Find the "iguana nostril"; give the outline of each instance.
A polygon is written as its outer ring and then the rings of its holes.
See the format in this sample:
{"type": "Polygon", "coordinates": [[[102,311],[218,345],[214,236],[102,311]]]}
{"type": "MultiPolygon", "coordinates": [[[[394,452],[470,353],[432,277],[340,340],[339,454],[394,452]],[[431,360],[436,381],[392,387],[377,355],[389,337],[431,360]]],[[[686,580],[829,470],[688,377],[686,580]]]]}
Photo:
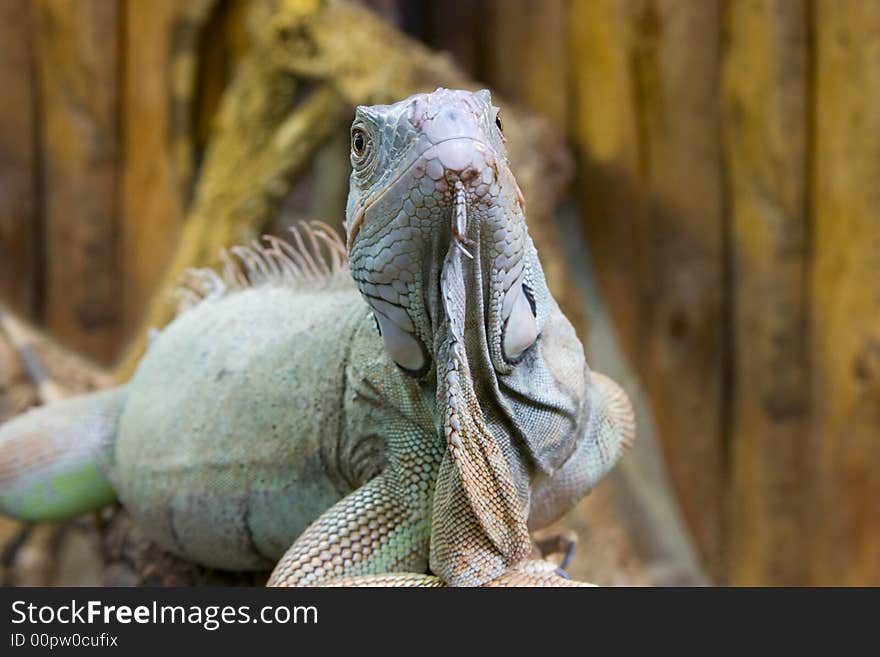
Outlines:
{"type": "Polygon", "coordinates": [[[478,170],[473,166],[471,166],[460,172],[459,177],[463,182],[469,182],[477,178],[479,174],[478,170]]]}

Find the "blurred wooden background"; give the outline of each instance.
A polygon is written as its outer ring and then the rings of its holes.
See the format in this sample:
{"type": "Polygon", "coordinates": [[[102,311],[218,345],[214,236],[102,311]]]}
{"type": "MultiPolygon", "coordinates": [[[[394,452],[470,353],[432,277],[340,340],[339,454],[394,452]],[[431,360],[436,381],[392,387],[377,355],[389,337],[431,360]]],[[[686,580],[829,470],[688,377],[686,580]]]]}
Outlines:
{"type": "MultiPolygon", "coordinates": [[[[567,137],[577,161],[577,183],[572,190],[623,346],[648,390],[675,491],[704,561],[716,581],[734,584],[880,584],[880,4],[866,0],[428,0],[372,0],[373,10],[434,48],[448,51],[465,70],[507,98],[549,118],[567,137]]],[[[111,363],[136,328],[175,244],[220,95],[248,44],[245,0],[0,0],[0,298],[64,343],[104,363],[111,363]]]]}

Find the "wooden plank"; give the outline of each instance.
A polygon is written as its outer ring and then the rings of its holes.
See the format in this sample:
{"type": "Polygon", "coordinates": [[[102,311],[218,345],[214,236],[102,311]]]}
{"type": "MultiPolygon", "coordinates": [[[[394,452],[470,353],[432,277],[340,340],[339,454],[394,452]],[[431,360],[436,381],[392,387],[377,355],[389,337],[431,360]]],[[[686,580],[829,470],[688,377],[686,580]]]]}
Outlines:
{"type": "Polygon", "coordinates": [[[123,290],[123,330],[126,340],[139,328],[154,289],[171,260],[189,200],[198,160],[212,130],[221,96],[236,66],[250,47],[246,24],[250,0],[233,0],[221,3],[214,0],[198,0],[182,4],[175,0],[159,0],[149,3],[132,1],[125,4],[126,45],[124,87],[122,91],[124,155],[122,190],[123,216],[119,248],[124,265],[123,290]]]}
{"type": "Polygon", "coordinates": [[[485,46],[484,32],[488,3],[468,0],[427,0],[421,3],[413,3],[406,0],[398,0],[400,4],[400,12],[404,22],[411,24],[406,26],[415,32],[418,38],[434,49],[449,53],[458,65],[472,77],[479,79],[484,77],[482,68],[485,46]]]}
{"type": "Polygon", "coordinates": [[[730,413],[726,551],[727,582],[737,585],[797,585],[807,582],[811,536],[815,534],[805,523],[810,483],[805,474],[805,434],[809,425],[809,373],[805,330],[808,318],[807,255],[807,172],[805,164],[808,139],[808,38],[806,1],[762,0],[727,4],[724,20],[727,43],[723,64],[724,145],[728,190],[731,260],[731,282],[734,355],[730,413]]]}
{"type": "Polygon", "coordinates": [[[643,241],[646,269],[641,288],[644,317],[638,359],[652,398],[661,441],[665,447],[670,473],[687,521],[712,573],[721,578],[721,510],[723,487],[722,384],[723,380],[723,217],[719,136],[718,87],[720,28],[720,9],[718,0],[690,3],[663,0],[642,5],[633,15],[635,36],[633,61],[641,138],[641,162],[647,202],[643,241]]]}
{"type": "Polygon", "coordinates": [[[31,14],[29,0],[9,0],[0,4],[0,41],[3,45],[3,56],[0,60],[0,80],[4,98],[0,106],[0,300],[31,319],[36,318],[38,306],[37,290],[39,223],[37,200],[37,187],[35,102],[32,47],[30,34],[31,14]]]}
{"type": "Polygon", "coordinates": [[[568,16],[568,3],[564,0],[546,0],[542,2],[527,0],[506,0],[487,4],[486,16],[480,29],[485,33],[485,47],[480,75],[504,96],[522,103],[531,110],[550,119],[559,130],[566,130],[568,118],[568,90],[567,45],[564,38],[568,16]]]}
{"type": "Polygon", "coordinates": [[[601,2],[573,2],[570,22],[577,137],[585,171],[582,189],[591,248],[600,269],[603,287],[630,357],[640,370],[653,401],[659,436],[664,447],[671,477],[689,527],[716,577],[721,576],[721,515],[723,484],[722,386],[723,378],[723,214],[719,142],[718,87],[720,15],[719,2],[681,3],[663,1],[601,2]]]}
{"type": "Polygon", "coordinates": [[[119,294],[116,244],[117,222],[117,167],[119,160],[118,117],[119,5],[115,0],[84,0],[77,2],[42,0],[33,4],[36,10],[35,40],[39,66],[42,132],[43,189],[45,194],[46,321],[49,331],[66,343],[105,362],[114,356],[118,342],[119,294]]]}
{"type": "Polygon", "coordinates": [[[813,200],[812,340],[814,431],[805,448],[812,460],[816,494],[811,500],[810,532],[817,542],[812,561],[812,580],[818,584],[880,585],[880,448],[880,223],[880,41],[880,4],[857,1],[818,0],[815,10],[816,41],[814,154],[812,174],[813,200]]]}
{"type": "Polygon", "coordinates": [[[122,314],[126,335],[138,327],[155,285],[172,254],[182,219],[181,201],[175,176],[172,147],[171,110],[173,106],[172,73],[172,32],[181,14],[181,4],[175,0],[158,0],[154,2],[127,2],[124,14],[126,28],[125,85],[122,91],[124,155],[122,178],[122,217],[120,241],[120,255],[124,265],[122,282],[123,294],[122,314]]]}
{"type": "Polygon", "coordinates": [[[641,316],[638,291],[641,278],[642,248],[640,239],[643,216],[636,100],[629,61],[628,16],[627,6],[615,0],[573,0],[570,9],[568,38],[571,85],[572,135],[579,159],[578,195],[592,256],[624,350],[632,357],[636,352],[641,316]]]}

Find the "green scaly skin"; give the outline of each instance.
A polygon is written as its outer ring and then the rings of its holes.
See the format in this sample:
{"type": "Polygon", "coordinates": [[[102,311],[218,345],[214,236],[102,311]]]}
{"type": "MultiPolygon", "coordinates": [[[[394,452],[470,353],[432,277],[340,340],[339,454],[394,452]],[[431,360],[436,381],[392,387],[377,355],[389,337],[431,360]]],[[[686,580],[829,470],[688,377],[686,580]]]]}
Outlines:
{"type": "Polygon", "coordinates": [[[0,427],[0,509],[11,515],[39,519],[63,516],[107,501],[113,490],[142,530],[165,549],[201,564],[235,570],[275,567],[269,585],[569,585],[549,563],[533,559],[529,530],[547,525],[573,506],[613,465],[635,433],[627,397],[609,379],[588,370],[579,340],[550,295],[524,220],[523,201],[507,163],[501,130],[488,93],[439,90],[390,105],[358,108],[352,132],[352,172],[347,222],[350,277],[343,271],[345,250],[324,227],[313,226],[296,233],[292,246],[277,241],[235,253],[223,278],[211,272],[194,273],[190,285],[196,302],[155,338],[132,380],[125,387],[35,410],[0,427]],[[51,482],[91,476],[98,495],[71,496],[51,482]],[[330,249],[330,261],[320,258],[319,243],[330,249]]]}

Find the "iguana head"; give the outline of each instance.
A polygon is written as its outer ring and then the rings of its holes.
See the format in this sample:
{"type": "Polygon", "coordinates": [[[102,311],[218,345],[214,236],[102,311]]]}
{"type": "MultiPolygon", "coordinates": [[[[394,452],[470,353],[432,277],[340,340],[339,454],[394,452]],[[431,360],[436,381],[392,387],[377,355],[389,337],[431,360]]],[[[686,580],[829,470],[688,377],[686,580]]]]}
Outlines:
{"type": "Polygon", "coordinates": [[[352,172],[347,214],[348,244],[352,274],[376,315],[388,353],[397,364],[418,377],[433,365],[433,340],[443,309],[437,284],[450,245],[460,252],[480,275],[481,289],[475,289],[476,279],[468,284],[468,294],[481,296],[485,306],[487,343],[495,369],[508,372],[538,336],[532,275],[527,256],[530,245],[523,216],[523,198],[508,165],[499,109],[493,105],[488,91],[469,92],[440,89],[430,94],[420,94],[392,105],[359,107],[351,131],[352,172]]]}
{"type": "Polygon", "coordinates": [[[440,89],[393,104],[358,108],[351,130],[351,178],[347,214],[347,244],[352,275],[375,315],[389,357],[412,376],[428,381],[435,373],[438,419],[469,500],[483,528],[506,559],[529,549],[524,517],[528,485],[521,474],[528,469],[520,457],[525,450],[541,470],[551,472],[567,458],[576,443],[572,438],[584,413],[586,370],[582,350],[572,331],[567,344],[541,349],[542,329],[555,308],[525,224],[523,198],[507,160],[501,119],[488,91],[469,92],[440,89]]]}

